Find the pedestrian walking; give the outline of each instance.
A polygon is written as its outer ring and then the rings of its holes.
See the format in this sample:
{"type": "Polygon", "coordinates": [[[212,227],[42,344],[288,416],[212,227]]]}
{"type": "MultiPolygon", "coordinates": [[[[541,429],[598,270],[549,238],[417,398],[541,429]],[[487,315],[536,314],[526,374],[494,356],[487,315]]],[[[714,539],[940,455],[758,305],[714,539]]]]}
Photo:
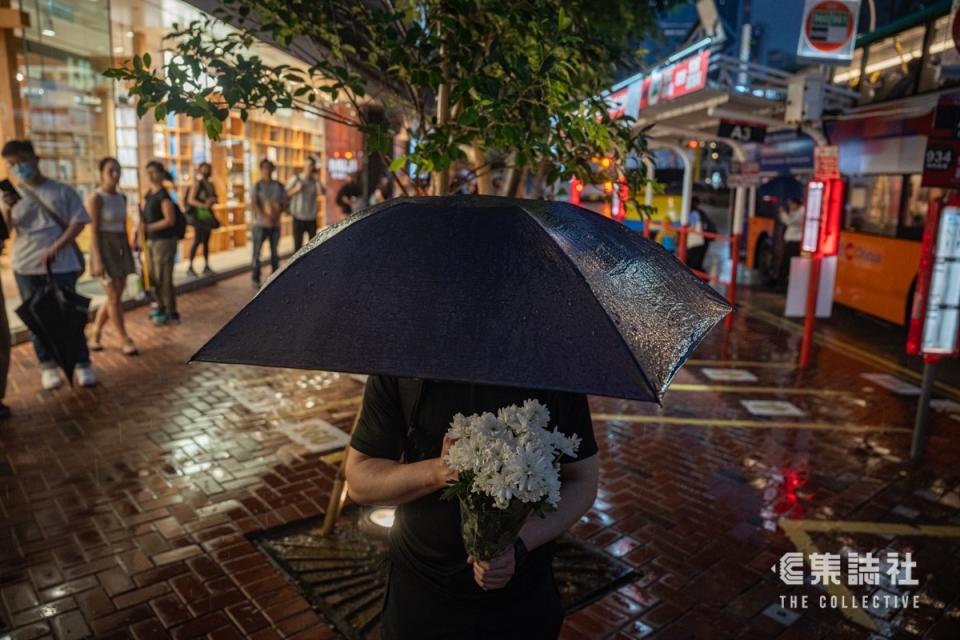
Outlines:
{"type": "Polygon", "coordinates": [[[362,189],[360,185],[359,176],[356,174],[352,174],[346,183],[341,186],[336,194],[335,201],[344,216],[348,216],[352,214],[354,210],[356,200],[362,196],[362,189]]]}
{"type": "Polygon", "coordinates": [[[275,165],[268,159],[263,159],[260,164],[261,177],[254,185],[251,198],[251,205],[254,217],[252,252],[252,280],[254,287],[259,288],[261,284],[260,254],[264,241],[269,243],[271,274],[279,269],[278,247],[280,231],[280,221],[281,215],[288,205],[288,196],[283,184],[274,179],[275,165]]]}
{"type": "Polygon", "coordinates": [[[99,189],[88,197],[87,208],[91,218],[91,241],[92,275],[100,279],[107,297],[106,302],[98,309],[93,325],[93,334],[88,344],[91,351],[102,350],[101,337],[106,321],[111,320],[122,342],[122,352],[128,356],[138,355],[137,347],[126,332],[122,304],[122,298],[128,276],[136,272],[127,230],[127,196],[117,191],[122,169],[116,158],[106,157],[99,162],[100,178],[99,189]]]}
{"type": "Polygon", "coordinates": [[[390,198],[391,188],[391,181],[389,175],[382,175],[379,179],[375,188],[369,198],[369,205],[372,206],[384,202],[390,198]]]}
{"type": "Polygon", "coordinates": [[[292,220],[294,243],[294,251],[299,250],[303,244],[304,234],[308,242],[317,232],[318,194],[326,195],[326,189],[318,181],[316,160],[310,156],[300,173],[295,174],[288,182],[286,186],[292,220]]]}
{"type": "Polygon", "coordinates": [[[688,228],[686,236],[686,261],[688,266],[692,269],[698,271],[703,271],[703,264],[707,249],[707,243],[703,233],[705,230],[704,217],[698,197],[691,197],[691,208],[688,221],[688,228]]]}
{"type": "Polygon", "coordinates": [[[198,276],[193,267],[193,262],[198,248],[202,248],[204,264],[203,275],[209,275],[214,273],[209,264],[209,245],[212,231],[220,226],[218,221],[213,211],[213,207],[218,201],[215,187],[211,180],[212,168],[210,162],[203,162],[198,165],[196,177],[194,183],[188,188],[185,199],[187,209],[185,213],[194,230],[194,235],[189,254],[189,262],[187,274],[193,277],[198,276]]]}
{"type": "MultiPolygon", "coordinates": [[[[39,160],[29,140],[11,140],[4,145],[1,153],[18,184],[3,193],[3,215],[9,229],[15,232],[12,263],[16,283],[22,300],[27,300],[34,291],[46,286],[49,276],[60,289],[75,291],[77,281],[85,267],[85,258],[74,240],[91,219],[74,187],[45,177],[39,168],[39,160]]],[[[54,356],[35,335],[31,335],[34,348],[41,369],[41,383],[45,390],[56,389],[63,384],[54,356]]],[[[91,363],[86,338],[81,332],[76,371],[76,382],[81,386],[94,386],[97,378],[91,363]]]]}
{"type": "Polygon", "coordinates": [[[159,161],[150,161],[146,167],[149,186],[143,209],[142,221],[143,233],[146,238],[149,276],[155,292],[157,307],[150,314],[150,319],[158,326],[180,323],[180,317],[177,308],[173,272],[177,246],[177,214],[175,205],[164,183],[172,181],[172,176],[159,161]]]}
{"type": "Polygon", "coordinates": [[[778,278],[778,286],[786,286],[789,276],[791,259],[800,255],[803,232],[804,209],[802,200],[791,196],[787,201],[787,208],[778,212],[779,220],[784,225],[783,242],[783,249],[778,278]]]}

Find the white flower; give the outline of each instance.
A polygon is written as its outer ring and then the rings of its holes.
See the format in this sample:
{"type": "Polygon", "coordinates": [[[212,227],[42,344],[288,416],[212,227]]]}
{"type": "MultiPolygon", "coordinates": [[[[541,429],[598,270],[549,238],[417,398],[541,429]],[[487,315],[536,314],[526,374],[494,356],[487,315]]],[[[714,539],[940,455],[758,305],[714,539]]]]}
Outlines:
{"type": "Polygon", "coordinates": [[[448,451],[447,462],[455,471],[472,473],[471,493],[489,496],[498,508],[506,509],[514,499],[531,505],[544,502],[554,509],[560,500],[559,460],[561,455],[574,456],[581,440],[575,435],[566,436],[557,429],[549,430],[549,410],[535,399],[529,399],[521,406],[512,405],[499,410],[496,416],[490,413],[465,417],[461,413],[454,416],[447,436],[457,439],[448,451]]]}

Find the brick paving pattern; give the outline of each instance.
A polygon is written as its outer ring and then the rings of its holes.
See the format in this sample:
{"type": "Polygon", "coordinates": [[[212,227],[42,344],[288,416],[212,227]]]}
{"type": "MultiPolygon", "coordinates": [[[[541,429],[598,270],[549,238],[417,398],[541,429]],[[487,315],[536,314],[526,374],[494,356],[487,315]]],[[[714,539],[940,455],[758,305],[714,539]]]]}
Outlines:
{"type": "MultiPolygon", "coordinates": [[[[147,323],[145,309],[130,314],[130,331],[144,352],[138,359],[125,358],[107,336],[108,350],[93,357],[103,382],[98,388],[41,392],[34,357],[26,344],[15,348],[7,401],[16,413],[0,427],[0,627],[0,638],[339,638],[245,535],[323,513],[335,468],[277,431],[277,415],[249,409],[241,401],[245,388],[273,384],[285,412],[319,417],[347,430],[362,386],[348,377],[183,362],[251,295],[246,278],[238,277],[181,298],[184,325],[157,329],[147,323]]],[[[802,374],[792,367],[798,336],[752,318],[739,317],[732,332],[714,332],[680,373],[662,408],[619,400],[591,399],[602,460],[601,488],[595,505],[573,531],[637,568],[643,577],[567,618],[563,638],[870,638],[960,638],[960,538],[835,531],[810,535],[820,550],[911,549],[918,562],[920,608],[871,613],[872,632],[832,609],[783,610],[779,596],[821,593],[811,586],[785,587],[769,569],[782,553],[797,549],[778,525],[779,518],[926,525],[960,525],[960,412],[934,411],[926,462],[914,467],[906,461],[915,399],[894,394],[860,376],[880,369],[846,353],[820,349],[816,368],[802,374]],[[804,415],[779,418],[750,416],[742,400],[785,400],[804,415]],[[734,361],[757,377],[755,382],[717,382],[703,374],[710,362],[721,368],[734,361]]]]}

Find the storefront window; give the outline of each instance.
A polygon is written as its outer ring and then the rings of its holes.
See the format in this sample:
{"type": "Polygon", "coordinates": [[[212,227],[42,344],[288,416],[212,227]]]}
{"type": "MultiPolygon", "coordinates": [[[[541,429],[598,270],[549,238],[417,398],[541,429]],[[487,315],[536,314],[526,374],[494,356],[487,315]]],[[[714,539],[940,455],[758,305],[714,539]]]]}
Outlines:
{"type": "Polygon", "coordinates": [[[95,188],[97,180],[96,162],[113,148],[112,132],[110,124],[113,106],[112,85],[101,75],[110,63],[110,38],[107,0],[26,0],[20,8],[30,14],[30,27],[24,30],[21,51],[17,61],[17,77],[21,79],[22,106],[25,114],[25,129],[42,159],[42,170],[49,176],[75,186],[84,196],[95,188]]]}
{"type": "Polygon", "coordinates": [[[931,91],[960,85],[960,53],[955,48],[951,30],[952,16],[948,14],[936,20],[932,28],[933,32],[930,42],[929,53],[929,63],[923,67],[920,82],[920,91],[931,91]]]}
{"type": "Polygon", "coordinates": [[[913,94],[917,76],[919,72],[926,26],[919,26],[869,45],[865,73],[861,81],[864,102],[871,102],[901,98],[913,94]]]}
{"type": "Polygon", "coordinates": [[[891,236],[895,236],[901,207],[903,177],[899,175],[853,176],[849,181],[846,208],[846,227],[851,230],[891,236]]]}

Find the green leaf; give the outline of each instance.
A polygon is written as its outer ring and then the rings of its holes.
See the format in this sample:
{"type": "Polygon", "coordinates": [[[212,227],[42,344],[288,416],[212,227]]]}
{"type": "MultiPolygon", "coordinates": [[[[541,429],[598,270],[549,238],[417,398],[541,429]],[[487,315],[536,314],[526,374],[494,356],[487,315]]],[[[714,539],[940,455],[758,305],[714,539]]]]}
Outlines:
{"type": "Polygon", "coordinates": [[[142,57],[143,61],[143,66],[148,68],[151,66],[152,60],[151,56],[149,52],[145,52],[142,57]]]}
{"type": "Polygon", "coordinates": [[[391,161],[389,165],[389,171],[394,172],[399,171],[405,164],[408,159],[404,156],[400,156],[391,161]]]}

